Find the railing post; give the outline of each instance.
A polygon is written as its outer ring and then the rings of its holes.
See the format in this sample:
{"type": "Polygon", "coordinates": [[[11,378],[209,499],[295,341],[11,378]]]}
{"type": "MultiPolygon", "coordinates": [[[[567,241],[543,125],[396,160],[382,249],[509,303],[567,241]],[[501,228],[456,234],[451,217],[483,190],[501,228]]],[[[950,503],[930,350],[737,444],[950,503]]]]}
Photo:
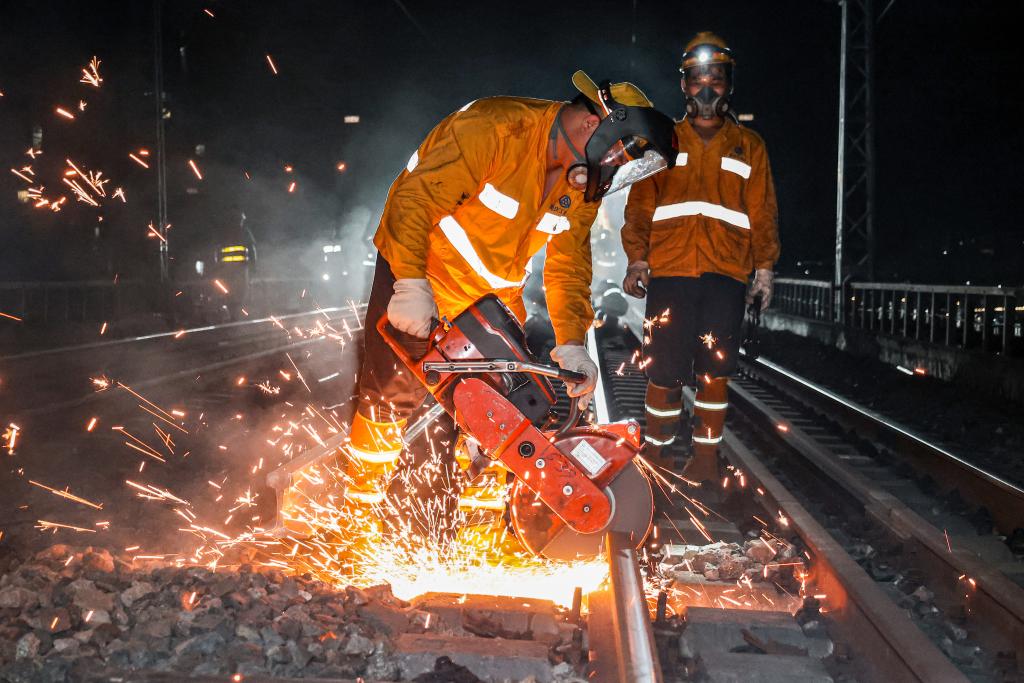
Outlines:
{"type": "Polygon", "coordinates": [[[935,292],[932,290],[930,297],[929,338],[929,342],[935,342],[936,299],[935,292]]]}
{"type": "Polygon", "coordinates": [[[961,315],[961,323],[963,327],[961,344],[963,349],[967,349],[970,337],[969,331],[973,324],[973,313],[970,309],[970,297],[969,293],[965,292],[962,300],[960,309],[961,315]]]}

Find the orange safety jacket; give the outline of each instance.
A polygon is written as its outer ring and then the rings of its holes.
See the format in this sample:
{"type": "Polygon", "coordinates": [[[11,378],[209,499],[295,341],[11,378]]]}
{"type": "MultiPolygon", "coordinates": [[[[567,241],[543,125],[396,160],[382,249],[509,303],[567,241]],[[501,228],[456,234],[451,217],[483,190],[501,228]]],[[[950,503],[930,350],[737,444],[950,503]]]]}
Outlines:
{"type": "Polygon", "coordinates": [[[675,167],[638,182],[630,188],[621,238],[629,262],[646,261],[653,277],[679,276],[696,277],[705,272],[718,273],[746,282],[753,269],[772,269],[779,256],[776,197],[764,141],[756,133],[727,119],[724,125],[706,145],[687,120],[676,123],[679,151],[675,167]]]}
{"type": "Polygon", "coordinates": [[[374,242],[398,278],[428,278],[441,315],[451,319],[488,291],[497,294],[523,322],[526,312],[522,297],[531,257],[547,245],[544,276],[547,303],[557,342],[582,341],[594,318],[590,289],[592,273],[590,231],[600,203],[584,203],[582,192],[571,189],[563,176],[544,197],[546,156],[552,124],[564,103],[523,98],[499,97],[477,100],[444,119],[422,143],[391,187],[374,242]]]}

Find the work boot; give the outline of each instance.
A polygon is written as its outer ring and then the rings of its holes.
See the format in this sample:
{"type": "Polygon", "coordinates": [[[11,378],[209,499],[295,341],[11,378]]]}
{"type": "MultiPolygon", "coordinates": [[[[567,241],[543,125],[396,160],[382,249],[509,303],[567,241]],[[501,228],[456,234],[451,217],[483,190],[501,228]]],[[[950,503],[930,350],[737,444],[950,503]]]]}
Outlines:
{"type": "Polygon", "coordinates": [[[644,458],[653,465],[674,471],[671,447],[676,439],[682,414],[682,386],[663,387],[648,381],[645,399],[646,427],[644,437],[645,443],[644,458]]]}
{"type": "Polygon", "coordinates": [[[357,411],[353,419],[348,442],[343,448],[344,468],[347,480],[345,499],[355,504],[372,505],[382,502],[391,477],[397,467],[402,450],[402,432],[407,423],[404,419],[392,422],[377,422],[365,417],[357,411]]]}
{"type": "Polygon", "coordinates": [[[727,377],[711,378],[706,376],[699,379],[694,404],[694,414],[692,438],[692,456],[684,468],[682,475],[694,481],[719,483],[723,476],[718,454],[719,445],[722,440],[726,413],[728,406],[727,377]]]}

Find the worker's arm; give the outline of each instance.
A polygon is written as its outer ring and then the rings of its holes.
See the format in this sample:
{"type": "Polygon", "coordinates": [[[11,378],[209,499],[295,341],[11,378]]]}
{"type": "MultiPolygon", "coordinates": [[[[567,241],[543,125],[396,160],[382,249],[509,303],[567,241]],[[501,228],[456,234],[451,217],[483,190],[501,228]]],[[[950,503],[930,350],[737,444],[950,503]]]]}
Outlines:
{"type": "Polygon", "coordinates": [[[397,279],[426,277],[426,259],[429,229],[442,218],[453,213],[458,205],[477,194],[497,151],[497,141],[491,124],[482,116],[466,112],[455,114],[440,124],[430,135],[424,146],[430,150],[418,155],[414,168],[400,175],[392,189],[376,241],[397,279]]]}
{"type": "Polygon", "coordinates": [[[650,177],[631,186],[624,213],[625,221],[620,233],[622,244],[627,257],[627,271],[622,284],[626,293],[638,298],[646,297],[646,288],[650,278],[649,262],[650,236],[658,186],[654,177],[650,177]]]}
{"type": "Polygon", "coordinates": [[[629,263],[648,261],[651,230],[657,192],[655,176],[651,176],[636,183],[629,188],[629,194],[624,212],[624,222],[620,235],[623,248],[629,263]]]}
{"type": "Polygon", "coordinates": [[[572,218],[570,229],[553,237],[547,245],[544,273],[545,295],[549,314],[554,330],[557,344],[582,343],[594,318],[594,313],[591,303],[592,262],[591,257],[590,230],[596,216],[598,204],[594,203],[582,206],[572,218]]]}
{"type": "Polygon", "coordinates": [[[750,221],[753,260],[755,270],[773,270],[780,253],[780,246],[778,236],[778,213],[775,192],[767,153],[763,144],[754,146],[752,150],[752,168],[750,177],[744,187],[744,201],[750,221]]]}

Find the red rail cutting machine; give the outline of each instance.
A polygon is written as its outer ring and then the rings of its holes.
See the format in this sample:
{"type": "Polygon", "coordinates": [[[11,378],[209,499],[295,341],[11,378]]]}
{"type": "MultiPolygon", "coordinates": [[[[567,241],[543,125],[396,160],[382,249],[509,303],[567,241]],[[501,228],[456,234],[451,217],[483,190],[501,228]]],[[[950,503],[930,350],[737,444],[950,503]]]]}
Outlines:
{"type": "Polygon", "coordinates": [[[536,361],[528,351],[523,330],[509,309],[496,296],[488,294],[473,304],[449,323],[436,326],[428,341],[428,349],[422,358],[413,359],[391,332],[385,315],[377,324],[378,331],[408,368],[424,384],[465,433],[476,440],[487,457],[498,460],[516,476],[510,494],[510,519],[517,537],[530,552],[554,559],[586,559],[600,554],[606,531],[628,532],[638,548],[646,538],[651,528],[654,504],[651,485],[634,460],[640,446],[640,426],[634,421],[600,425],[579,424],[580,413],[573,399],[568,420],[558,429],[548,429],[556,397],[549,376],[575,382],[583,377],[536,361]]]}

